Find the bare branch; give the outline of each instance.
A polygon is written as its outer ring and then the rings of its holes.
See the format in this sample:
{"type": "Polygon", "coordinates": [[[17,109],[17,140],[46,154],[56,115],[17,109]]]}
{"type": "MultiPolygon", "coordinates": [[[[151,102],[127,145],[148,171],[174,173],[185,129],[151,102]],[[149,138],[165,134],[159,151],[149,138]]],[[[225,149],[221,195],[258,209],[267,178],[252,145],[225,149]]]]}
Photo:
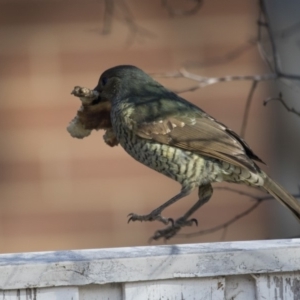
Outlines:
{"type": "Polygon", "coordinates": [[[184,69],[182,69],[177,72],[161,73],[157,73],[151,74],[157,77],[166,78],[186,78],[198,82],[198,84],[189,88],[184,89],[175,91],[176,93],[180,93],[192,91],[211,85],[223,82],[238,81],[256,81],[256,82],[272,80],[276,79],[278,76],[275,74],[249,75],[238,75],[218,77],[206,77],[189,72],[184,69]]]}
{"type": "Polygon", "coordinates": [[[274,71],[278,76],[279,77],[283,77],[287,79],[294,80],[300,80],[300,75],[290,74],[282,71],[279,62],[279,57],[276,46],[275,42],[275,38],[273,33],[269,26],[270,22],[269,21],[269,17],[267,13],[267,11],[262,0],[260,0],[260,8],[266,22],[262,24],[266,27],[270,41],[273,56],[274,66],[274,71]]]}
{"type": "Polygon", "coordinates": [[[256,201],[256,202],[247,209],[241,213],[235,216],[224,223],[221,224],[208,229],[203,230],[192,233],[186,234],[178,234],[178,236],[185,237],[192,237],[202,235],[204,235],[216,232],[220,230],[227,230],[228,227],[243,217],[249,214],[257,208],[262,202],[262,201],[272,199],[272,197],[271,196],[267,196],[259,197],[257,195],[239,190],[234,188],[224,187],[218,187],[214,189],[216,189],[223,190],[231,192],[233,192],[242,196],[248,197],[251,198],[256,201]]]}
{"type": "MultiPolygon", "coordinates": [[[[226,191],[233,192],[242,196],[248,197],[253,199],[256,202],[244,211],[225,222],[221,224],[208,229],[203,230],[192,233],[186,234],[180,234],[176,235],[179,237],[183,237],[190,238],[191,237],[204,235],[216,232],[222,230],[227,230],[229,226],[246,216],[252,212],[264,201],[269,200],[273,200],[274,198],[273,197],[269,195],[263,196],[260,197],[254,194],[238,190],[238,189],[231,188],[225,187],[218,187],[214,189],[224,190],[226,191]]],[[[296,194],[292,196],[296,197],[294,198],[300,198],[300,194],[296,194]]]]}
{"type": "Polygon", "coordinates": [[[288,112],[291,112],[295,114],[300,117],[300,111],[298,111],[293,108],[289,107],[283,99],[282,96],[281,92],[278,97],[271,97],[265,100],[263,104],[266,106],[270,101],[279,101],[285,108],[288,112]]]}

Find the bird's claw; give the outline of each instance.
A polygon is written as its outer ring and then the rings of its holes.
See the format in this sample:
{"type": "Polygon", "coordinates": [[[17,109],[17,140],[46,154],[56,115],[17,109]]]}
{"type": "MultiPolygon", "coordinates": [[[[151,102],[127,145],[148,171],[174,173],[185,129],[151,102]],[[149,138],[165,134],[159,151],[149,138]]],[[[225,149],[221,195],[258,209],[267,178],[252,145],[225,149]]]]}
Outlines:
{"type": "Polygon", "coordinates": [[[175,226],[183,227],[188,226],[193,226],[194,223],[197,227],[198,226],[198,222],[196,218],[190,219],[188,220],[183,217],[180,218],[175,221],[175,226]]]}
{"type": "Polygon", "coordinates": [[[193,226],[194,223],[197,227],[198,226],[198,222],[197,219],[194,218],[189,220],[185,220],[184,218],[180,218],[175,221],[175,223],[172,219],[172,225],[165,228],[166,229],[158,230],[156,231],[153,237],[150,238],[150,240],[157,240],[161,238],[162,238],[165,240],[167,240],[177,234],[177,233],[182,227],[187,226],[193,226]]]}
{"type": "Polygon", "coordinates": [[[164,238],[162,239],[167,240],[174,236],[181,228],[178,226],[171,225],[166,228],[161,230],[157,230],[154,235],[150,238],[150,242],[152,240],[159,240],[160,238],[164,238]]]}
{"type": "Polygon", "coordinates": [[[166,224],[167,226],[170,222],[172,227],[173,225],[174,227],[174,223],[175,223],[173,218],[168,218],[168,223],[166,224]]]}
{"type": "Polygon", "coordinates": [[[193,226],[194,223],[197,227],[198,226],[198,222],[197,219],[193,218],[194,219],[187,220],[184,224],[183,226],[193,226]]]}
{"type": "Polygon", "coordinates": [[[138,215],[134,213],[131,213],[127,216],[129,217],[128,222],[128,223],[132,221],[132,222],[137,221],[142,221],[140,222],[147,221],[154,221],[156,220],[161,222],[167,225],[170,223],[174,224],[174,220],[171,218],[165,218],[163,217],[159,214],[151,214],[151,213],[147,215],[138,215]]]}

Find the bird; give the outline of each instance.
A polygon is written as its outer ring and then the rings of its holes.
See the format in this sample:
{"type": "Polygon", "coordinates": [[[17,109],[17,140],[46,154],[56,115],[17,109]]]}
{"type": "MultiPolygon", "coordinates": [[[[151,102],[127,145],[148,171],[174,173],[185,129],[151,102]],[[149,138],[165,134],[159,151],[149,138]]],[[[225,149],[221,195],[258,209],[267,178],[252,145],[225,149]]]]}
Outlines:
{"type": "Polygon", "coordinates": [[[94,97],[86,105],[95,107],[109,102],[110,114],[106,114],[109,125],[109,130],[116,141],[115,145],[120,144],[129,155],[142,164],[178,182],[181,186],[180,192],[149,213],[144,215],[133,213],[128,214],[128,221],[159,221],[166,225],[164,229],[157,230],[152,237],[153,240],[163,239],[167,240],[173,237],[185,226],[198,225],[197,219],[191,218],[193,213],[209,201],[213,193],[212,184],[216,182],[227,182],[247,185],[256,188],[261,189],[270,194],[293,213],[296,218],[300,221],[300,203],[288,192],[265,173],[256,163],[264,163],[240,136],[228,127],[212,117],[200,108],[165,87],[139,68],[131,65],[119,65],[108,69],[101,74],[97,86],[93,89],[94,97]],[[196,187],[198,191],[198,198],[194,205],[179,218],[175,220],[161,216],[163,210],[191,193],[196,187]]]}

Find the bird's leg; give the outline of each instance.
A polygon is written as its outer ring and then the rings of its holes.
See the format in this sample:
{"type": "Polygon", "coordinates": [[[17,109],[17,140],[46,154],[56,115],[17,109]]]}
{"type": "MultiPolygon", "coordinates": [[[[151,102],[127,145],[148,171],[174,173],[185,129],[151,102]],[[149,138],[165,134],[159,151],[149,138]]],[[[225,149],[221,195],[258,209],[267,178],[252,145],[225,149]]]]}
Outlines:
{"type": "Polygon", "coordinates": [[[182,227],[187,226],[192,226],[194,222],[197,226],[199,222],[195,219],[189,219],[190,216],[203,205],[207,202],[208,202],[212,195],[213,191],[211,184],[206,184],[208,185],[201,186],[199,187],[198,194],[199,200],[181,217],[176,220],[172,225],[167,227],[164,229],[156,231],[154,235],[151,239],[156,240],[161,239],[159,238],[169,239],[175,235],[182,227]]]}
{"type": "Polygon", "coordinates": [[[185,188],[181,190],[181,192],[173,197],[162,205],[157,208],[147,215],[138,215],[134,213],[131,213],[127,216],[129,217],[128,222],[133,221],[152,221],[157,220],[167,225],[170,221],[171,222],[173,223],[173,219],[169,218],[165,218],[161,216],[161,212],[167,207],[171,205],[189,194],[190,194],[193,189],[192,187],[188,187],[190,188],[185,188]]]}

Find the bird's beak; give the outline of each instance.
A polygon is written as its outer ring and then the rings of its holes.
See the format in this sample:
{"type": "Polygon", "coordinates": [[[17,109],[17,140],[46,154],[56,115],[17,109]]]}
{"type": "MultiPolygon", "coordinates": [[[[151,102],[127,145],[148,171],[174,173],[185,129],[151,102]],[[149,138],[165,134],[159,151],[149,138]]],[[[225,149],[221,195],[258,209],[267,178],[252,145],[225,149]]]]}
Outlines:
{"type": "Polygon", "coordinates": [[[102,88],[99,83],[93,90],[99,92],[97,93],[101,93],[102,92],[102,88]]]}

